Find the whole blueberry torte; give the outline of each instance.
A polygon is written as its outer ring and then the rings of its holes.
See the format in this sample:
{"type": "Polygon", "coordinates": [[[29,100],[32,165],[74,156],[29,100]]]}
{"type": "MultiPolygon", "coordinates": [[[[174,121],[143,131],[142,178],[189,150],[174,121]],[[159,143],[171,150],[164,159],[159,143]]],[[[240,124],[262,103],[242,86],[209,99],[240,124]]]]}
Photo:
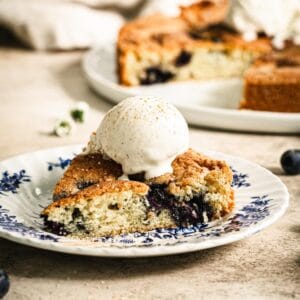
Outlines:
{"type": "Polygon", "coordinates": [[[227,12],[228,0],[201,0],[190,6],[182,7],[181,15],[177,17],[171,17],[160,15],[141,17],[124,25],[120,31],[117,46],[117,59],[120,83],[129,86],[146,85],[171,81],[194,80],[221,78],[241,77],[246,70],[256,57],[271,50],[270,41],[264,37],[251,41],[245,41],[241,35],[231,27],[223,23],[227,12]]]}

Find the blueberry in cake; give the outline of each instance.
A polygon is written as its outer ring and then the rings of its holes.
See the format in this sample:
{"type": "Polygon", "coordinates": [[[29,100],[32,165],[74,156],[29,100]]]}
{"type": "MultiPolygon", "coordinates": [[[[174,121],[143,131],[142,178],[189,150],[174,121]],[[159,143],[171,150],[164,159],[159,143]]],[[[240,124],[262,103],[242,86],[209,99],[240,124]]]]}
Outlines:
{"type": "Polygon", "coordinates": [[[170,104],[164,101],[152,98],[131,97],[125,100],[108,112],[102,121],[96,133],[92,135],[89,143],[84,152],[75,157],[63,176],[56,185],[53,195],[53,202],[41,213],[44,220],[45,227],[48,231],[58,234],[81,238],[87,237],[108,236],[132,232],[143,232],[158,228],[166,228],[185,227],[219,218],[227,214],[234,208],[234,194],[231,186],[232,180],[232,174],[228,165],[223,161],[213,159],[188,148],[188,129],[185,121],[180,113],[170,104]]]}
{"type": "Polygon", "coordinates": [[[262,54],[270,52],[271,48],[270,42],[265,36],[253,41],[245,41],[238,32],[223,23],[227,12],[228,0],[203,0],[189,6],[183,7],[180,17],[173,18],[161,15],[142,17],[124,25],[119,34],[117,46],[118,68],[120,83],[127,86],[146,85],[171,81],[196,80],[219,78],[241,77],[253,60],[262,54]]]}

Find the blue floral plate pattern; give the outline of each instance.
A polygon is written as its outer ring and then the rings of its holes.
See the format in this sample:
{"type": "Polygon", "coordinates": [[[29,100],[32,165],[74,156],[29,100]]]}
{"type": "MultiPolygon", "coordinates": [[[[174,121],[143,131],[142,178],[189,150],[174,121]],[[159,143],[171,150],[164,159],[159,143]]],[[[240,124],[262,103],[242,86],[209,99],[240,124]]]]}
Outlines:
{"type": "Polygon", "coordinates": [[[0,236],[7,239],[27,245],[50,250],[83,255],[121,257],[155,256],[188,252],[224,245],[248,237],[275,222],[285,211],[288,205],[289,196],[286,188],[280,180],[266,169],[245,160],[220,153],[209,151],[204,152],[212,157],[226,160],[231,166],[233,173],[233,187],[235,191],[235,200],[236,204],[233,212],[224,219],[187,228],[163,229],[154,230],[146,233],[137,233],[122,235],[114,237],[101,237],[88,240],[82,240],[72,239],[51,234],[43,230],[43,223],[39,213],[51,202],[51,195],[54,186],[76,153],[80,152],[81,146],[69,146],[25,154],[9,159],[0,163],[0,236]]]}

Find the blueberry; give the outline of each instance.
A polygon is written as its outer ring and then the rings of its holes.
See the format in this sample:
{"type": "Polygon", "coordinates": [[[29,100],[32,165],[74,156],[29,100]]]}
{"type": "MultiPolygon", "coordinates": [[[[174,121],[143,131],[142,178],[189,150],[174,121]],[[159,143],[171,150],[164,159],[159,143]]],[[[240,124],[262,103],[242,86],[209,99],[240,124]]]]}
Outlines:
{"type": "Polygon", "coordinates": [[[168,186],[157,184],[152,184],[148,193],[147,198],[151,208],[152,208],[158,212],[163,209],[168,209],[173,219],[178,226],[184,226],[193,225],[204,222],[203,216],[203,212],[206,212],[208,219],[211,220],[213,213],[212,209],[209,204],[205,203],[202,194],[196,195],[189,201],[180,203],[178,201],[174,195],[169,194],[166,188],[168,186]]]}
{"type": "Polygon", "coordinates": [[[49,221],[47,216],[45,216],[41,215],[41,216],[44,220],[44,224],[45,228],[46,229],[52,233],[62,236],[66,236],[69,233],[65,228],[64,224],[58,223],[59,222],[49,221]]]}
{"type": "Polygon", "coordinates": [[[82,214],[79,208],[75,207],[72,214],[72,219],[76,219],[82,217],[82,214]]]}
{"type": "Polygon", "coordinates": [[[10,285],[9,279],[7,273],[3,270],[0,269],[0,299],[1,299],[5,296],[9,289],[10,285]]]}
{"type": "Polygon", "coordinates": [[[178,56],[175,60],[175,65],[176,67],[180,67],[188,64],[190,61],[192,57],[192,54],[189,52],[185,50],[182,50],[178,56]]]}
{"type": "Polygon", "coordinates": [[[226,34],[229,34],[234,35],[237,33],[234,29],[229,26],[225,24],[220,23],[218,24],[211,25],[203,29],[197,30],[192,30],[189,34],[192,39],[208,40],[212,41],[216,43],[221,43],[226,41],[224,39],[226,34]]]}
{"type": "Polygon", "coordinates": [[[84,189],[94,184],[94,182],[86,181],[82,181],[77,183],[77,188],[80,190],[84,189]]]}
{"type": "Polygon", "coordinates": [[[163,70],[158,67],[150,67],[146,69],[145,72],[144,76],[140,79],[140,83],[143,85],[147,85],[157,83],[162,83],[166,82],[170,80],[174,77],[174,74],[172,72],[165,70],[163,70]]]}
{"type": "Polygon", "coordinates": [[[141,173],[137,173],[128,175],[128,178],[133,181],[137,181],[144,182],[145,180],[145,172],[139,172],[141,173]]]}
{"type": "Polygon", "coordinates": [[[288,58],[283,58],[276,60],[276,63],[277,67],[295,67],[299,66],[299,63],[288,58]]]}
{"type": "Polygon", "coordinates": [[[300,149],[295,149],[293,150],[288,150],[282,154],[281,159],[280,158],[281,165],[285,172],[290,175],[295,175],[300,174],[300,149]]]}
{"type": "Polygon", "coordinates": [[[65,198],[69,196],[69,193],[68,193],[64,191],[62,193],[54,194],[53,197],[53,201],[56,201],[60,199],[65,198]]]}

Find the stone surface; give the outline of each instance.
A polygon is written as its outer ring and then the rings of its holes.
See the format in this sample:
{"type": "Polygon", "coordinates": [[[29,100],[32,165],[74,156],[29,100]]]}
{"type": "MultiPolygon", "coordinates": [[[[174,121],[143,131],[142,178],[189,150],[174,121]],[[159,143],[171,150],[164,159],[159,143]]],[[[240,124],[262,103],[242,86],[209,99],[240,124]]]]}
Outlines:
{"type": "MultiPolygon", "coordinates": [[[[0,265],[9,273],[11,280],[11,288],[6,300],[65,299],[220,299],[226,298],[237,299],[279,299],[300,298],[300,224],[299,220],[300,206],[300,176],[285,176],[280,169],[279,158],[282,152],[290,148],[300,148],[300,136],[249,134],[217,131],[192,127],[190,131],[191,135],[191,146],[199,149],[203,147],[243,157],[262,165],[280,177],[287,186],[291,195],[289,210],[277,223],[248,239],[225,246],[193,253],[166,257],[137,259],[113,259],[75,256],[39,250],[0,239],[0,265]]],[[[38,53],[1,47],[0,55],[0,160],[20,153],[62,145],[86,142],[91,131],[95,130],[104,114],[112,105],[102,100],[89,89],[83,77],[80,65],[81,52],[59,53],[38,53]],[[57,117],[77,101],[87,101],[92,108],[89,119],[85,124],[78,126],[76,134],[66,138],[57,138],[49,134],[57,117]]]]}

